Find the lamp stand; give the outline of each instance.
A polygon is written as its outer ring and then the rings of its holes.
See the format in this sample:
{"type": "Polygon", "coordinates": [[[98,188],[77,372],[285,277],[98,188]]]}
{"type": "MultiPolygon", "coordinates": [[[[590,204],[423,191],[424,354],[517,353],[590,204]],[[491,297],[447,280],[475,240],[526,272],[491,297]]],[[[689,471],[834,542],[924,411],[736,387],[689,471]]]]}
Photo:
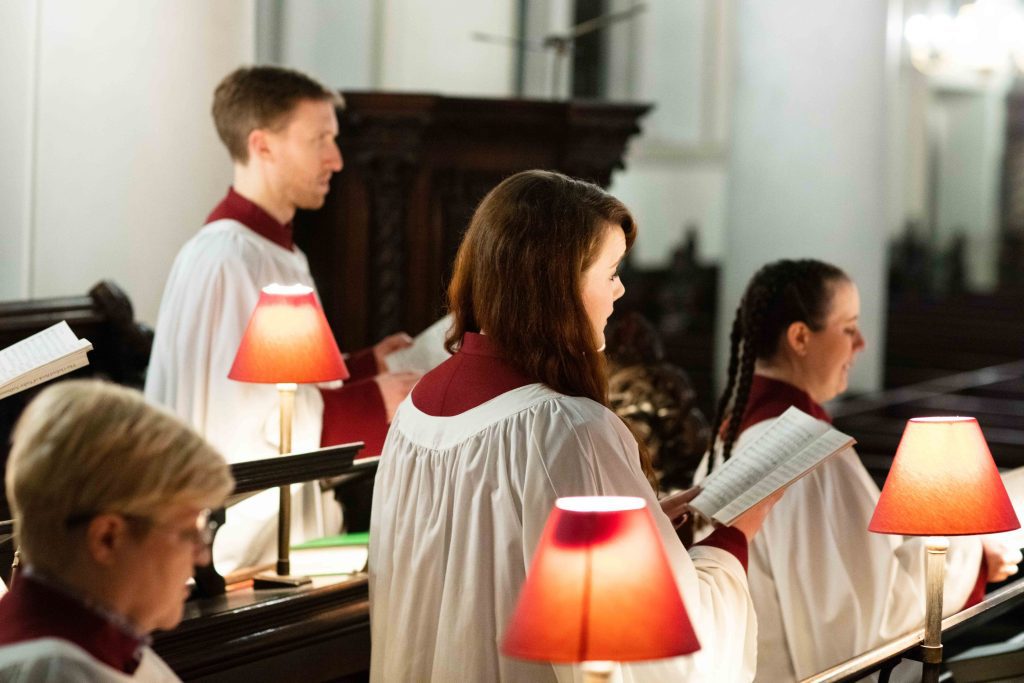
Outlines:
{"type": "Polygon", "coordinates": [[[931,673],[938,674],[938,665],[942,662],[943,650],[941,639],[941,625],[943,605],[943,590],[946,554],[949,546],[948,538],[941,536],[930,536],[925,538],[926,558],[926,606],[924,639],[921,648],[926,681],[931,673]]]}
{"type": "MultiPolygon", "coordinates": [[[[278,557],[276,565],[276,574],[265,573],[254,577],[254,589],[270,588],[294,587],[311,583],[311,578],[303,576],[291,576],[289,555],[290,547],[291,505],[291,495],[290,486],[284,485],[279,488],[278,535],[278,557]]],[[[280,406],[280,424],[279,455],[286,455],[292,451],[292,427],[295,395],[297,390],[297,383],[278,383],[277,387],[279,392],[280,406]]]]}
{"type": "Polygon", "coordinates": [[[610,680],[614,665],[612,661],[600,661],[589,660],[581,662],[581,669],[584,675],[583,679],[583,683],[604,683],[610,680]]]}

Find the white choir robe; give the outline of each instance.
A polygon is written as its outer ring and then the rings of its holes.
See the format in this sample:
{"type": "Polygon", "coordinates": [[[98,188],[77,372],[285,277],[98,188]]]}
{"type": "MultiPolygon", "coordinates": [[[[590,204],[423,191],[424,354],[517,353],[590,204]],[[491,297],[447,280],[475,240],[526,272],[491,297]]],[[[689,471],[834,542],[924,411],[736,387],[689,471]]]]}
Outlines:
{"type": "MultiPolygon", "coordinates": [[[[761,530],[750,544],[749,584],[758,619],[757,680],[774,683],[804,679],[924,625],[925,556],[922,538],[872,533],[867,528],[880,493],[852,447],[841,452],[793,484],[770,511],[761,530]]],[[[947,558],[944,591],[944,616],[960,611],[977,581],[982,551],[978,537],[951,537],[947,558]]],[[[762,435],[775,420],[768,419],[746,428],[736,440],[734,451],[762,435]]],[[[702,481],[706,467],[706,455],[694,481],[702,481]]],[[[721,449],[716,448],[716,460],[720,463],[721,449]]]]}
{"type": "Polygon", "coordinates": [[[0,680],[4,683],[180,683],[180,679],[160,657],[148,647],[144,647],[142,658],[136,671],[131,675],[115,669],[97,660],[80,647],[66,640],[55,638],[40,638],[0,647],[0,680]]]}
{"type": "MultiPolygon", "coordinates": [[[[237,382],[227,376],[262,287],[272,283],[314,286],[305,255],[298,247],[288,251],[234,220],[224,219],[205,225],[179,252],[167,281],[158,316],[155,336],[145,387],[146,399],[170,409],[195,429],[232,463],[275,456],[279,449],[279,400],[277,386],[237,382]]],[[[278,494],[277,489],[263,492],[229,508],[225,525],[218,533],[214,547],[214,562],[221,574],[239,567],[270,561],[276,556],[276,529],[278,494]]],[[[340,530],[340,509],[331,494],[321,494],[317,481],[293,486],[293,543],[340,530]]],[[[300,385],[296,394],[293,419],[293,452],[303,452],[319,447],[324,403],[316,386],[300,385]]]]}
{"type": "Polygon", "coordinates": [[[400,407],[387,438],[376,479],[372,510],[369,566],[372,634],[371,681],[579,681],[579,667],[525,662],[498,655],[498,648],[549,514],[557,497],[583,495],[629,495],[647,500],[702,649],[694,656],[621,665],[614,675],[614,681],[746,681],[752,679],[755,660],[756,624],[743,568],[737,557],[715,546],[684,549],[640,469],[636,440],[616,415],[590,399],[563,396],[537,383],[515,389],[454,417],[434,417],[420,412],[408,397],[400,407]]]}

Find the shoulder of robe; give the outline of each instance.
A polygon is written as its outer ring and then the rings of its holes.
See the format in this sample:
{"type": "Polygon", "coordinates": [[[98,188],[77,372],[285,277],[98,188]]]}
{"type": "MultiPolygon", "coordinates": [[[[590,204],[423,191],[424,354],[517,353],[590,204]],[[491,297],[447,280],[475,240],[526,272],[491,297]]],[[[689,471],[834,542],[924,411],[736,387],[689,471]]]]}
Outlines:
{"type": "Polygon", "coordinates": [[[591,437],[603,440],[616,440],[628,443],[634,440],[630,431],[618,416],[608,408],[591,399],[582,397],[560,396],[548,403],[552,419],[562,419],[578,433],[587,432],[591,437]]]}
{"type": "Polygon", "coordinates": [[[193,255],[206,257],[227,262],[234,261],[243,261],[254,256],[265,258],[270,253],[269,248],[273,245],[257,235],[244,225],[232,219],[222,219],[203,226],[186,244],[182,251],[190,251],[193,255]]]}
{"type": "Polygon", "coordinates": [[[4,648],[10,659],[0,653],[0,680],[31,683],[102,683],[106,681],[126,680],[125,677],[95,660],[86,652],[72,643],[56,638],[44,638],[8,646],[4,648]]]}
{"type": "Polygon", "coordinates": [[[195,283],[228,275],[232,280],[241,275],[243,279],[260,268],[263,263],[269,258],[267,249],[247,233],[249,229],[234,220],[224,219],[206,225],[183,246],[177,257],[174,269],[191,282],[195,283]]]}

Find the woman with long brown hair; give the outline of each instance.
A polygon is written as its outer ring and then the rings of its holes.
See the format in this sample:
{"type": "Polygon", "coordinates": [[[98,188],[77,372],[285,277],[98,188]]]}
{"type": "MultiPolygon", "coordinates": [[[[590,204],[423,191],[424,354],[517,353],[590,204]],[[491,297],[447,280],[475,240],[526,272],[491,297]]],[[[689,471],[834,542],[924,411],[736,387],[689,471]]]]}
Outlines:
{"type": "Polygon", "coordinates": [[[658,504],[633,434],[607,407],[607,381],[603,353],[605,324],[623,290],[616,270],[637,235],[633,218],[620,202],[596,186],[551,172],[529,171],[509,177],[486,196],[475,213],[456,258],[448,302],[455,321],[446,341],[453,356],[424,377],[395,415],[376,479],[371,522],[370,575],[373,680],[541,681],[573,678],[571,668],[522,662],[499,656],[498,646],[544,524],[556,497],[579,495],[624,495],[644,497],[651,509],[703,649],[695,657],[622,666],[622,680],[748,680],[753,674],[755,626],[744,570],[747,541],[759,528],[765,509],[756,510],[687,553],[658,504]]]}

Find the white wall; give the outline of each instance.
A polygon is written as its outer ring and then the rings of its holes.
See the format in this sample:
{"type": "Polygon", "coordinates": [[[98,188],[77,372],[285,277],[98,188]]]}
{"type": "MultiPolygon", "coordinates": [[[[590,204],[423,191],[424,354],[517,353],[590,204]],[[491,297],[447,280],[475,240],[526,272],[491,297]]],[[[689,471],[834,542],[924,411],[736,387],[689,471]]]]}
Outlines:
{"type": "Polygon", "coordinates": [[[477,31],[504,36],[513,36],[515,29],[515,0],[430,0],[387,0],[383,5],[382,30],[380,44],[380,71],[377,85],[382,89],[473,96],[507,96],[511,94],[514,71],[514,51],[508,47],[474,40],[471,35],[477,31]]]}
{"type": "Polygon", "coordinates": [[[279,2],[279,53],[273,60],[308,73],[329,86],[340,89],[375,89],[380,79],[380,55],[378,50],[386,4],[380,0],[307,0],[303,2],[279,2]]]}
{"type": "MultiPolygon", "coordinates": [[[[697,227],[701,257],[712,260],[721,259],[724,247],[727,160],[733,31],[731,0],[652,0],[634,22],[616,26],[605,37],[613,55],[612,64],[630,64],[632,72],[622,67],[612,68],[611,96],[618,99],[653,103],[655,109],[641,121],[642,135],[632,141],[624,170],[613,176],[611,191],[629,206],[637,218],[642,234],[633,251],[636,264],[650,268],[667,265],[674,249],[679,246],[687,226],[697,227]]],[[[633,4],[627,0],[618,0],[616,9],[633,4]]]]}
{"type": "Polygon", "coordinates": [[[1006,119],[1005,90],[933,90],[929,111],[932,122],[934,162],[931,166],[935,194],[935,238],[940,245],[946,246],[955,234],[963,234],[966,239],[965,263],[968,285],[978,290],[994,289],[998,283],[997,261],[999,242],[999,194],[1002,171],[1006,119]]]}
{"type": "MultiPolygon", "coordinates": [[[[861,326],[869,343],[850,377],[853,390],[877,389],[881,378],[882,323],[885,304],[886,226],[886,94],[890,88],[886,63],[887,0],[861,0],[855,3],[822,3],[815,0],[791,0],[785,3],[747,2],[737,4],[737,68],[723,276],[719,311],[734,311],[749,278],[764,263],[781,258],[813,257],[836,263],[852,276],[861,290],[861,326]]],[[[724,340],[731,321],[726,314],[719,316],[719,340],[724,340]]]]}
{"type": "Polygon", "coordinates": [[[262,0],[260,7],[265,22],[279,22],[276,29],[269,25],[260,40],[277,43],[268,50],[259,49],[274,62],[310,73],[332,87],[343,89],[372,89],[453,95],[506,97],[512,94],[515,52],[507,45],[485,43],[473,38],[475,31],[510,38],[516,34],[515,0],[481,0],[470,2],[455,0],[309,0],[302,2],[262,0]]]}
{"type": "Polygon", "coordinates": [[[27,298],[30,292],[29,282],[28,254],[30,249],[32,200],[29,180],[33,164],[33,136],[34,84],[37,8],[34,2],[0,2],[0,91],[3,95],[0,106],[0,148],[4,154],[4,162],[0,171],[0,206],[3,210],[3,218],[0,222],[0,300],[27,298]]]}
{"type": "Polygon", "coordinates": [[[24,285],[16,289],[7,283],[8,252],[5,245],[2,298],[13,298],[82,294],[99,279],[113,279],[129,293],[140,319],[154,322],[166,275],[177,249],[198,227],[230,183],[230,164],[214,132],[209,112],[213,87],[228,71],[254,58],[253,0],[196,0],[120,2],[116,0],[16,0],[3,4],[0,25],[23,38],[5,43],[3,49],[20,53],[0,61],[0,83],[12,82],[24,92],[36,92],[35,100],[18,100],[21,111],[9,109],[5,90],[3,135],[36,143],[28,163],[12,165],[18,171],[1,176],[0,195],[8,206],[31,206],[30,212],[14,210],[32,248],[11,260],[24,285]],[[38,16],[37,34],[32,38],[32,16],[38,16]],[[28,70],[33,54],[39,55],[34,69],[28,70]]]}

